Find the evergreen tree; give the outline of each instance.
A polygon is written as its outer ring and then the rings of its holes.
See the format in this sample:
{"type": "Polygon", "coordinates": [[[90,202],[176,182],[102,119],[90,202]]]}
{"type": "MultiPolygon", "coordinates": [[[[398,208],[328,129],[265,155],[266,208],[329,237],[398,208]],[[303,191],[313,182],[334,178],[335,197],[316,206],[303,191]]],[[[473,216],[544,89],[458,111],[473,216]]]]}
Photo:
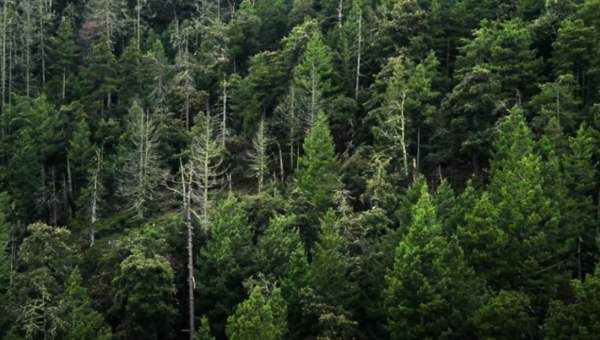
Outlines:
{"type": "Polygon", "coordinates": [[[266,285],[259,284],[253,288],[247,300],[237,306],[235,314],[228,318],[227,331],[228,338],[232,340],[240,339],[249,340],[284,340],[287,333],[286,309],[286,305],[281,295],[281,289],[276,287],[271,288],[266,285]]]}
{"type": "Polygon", "coordinates": [[[325,109],[324,104],[326,99],[331,96],[334,89],[332,81],[333,71],[332,58],[329,49],[324,43],[320,34],[314,33],[308,42],[302,60],[294,69],[293,81],[296,88],[296,94],[299,105],[303,113],[302,117],[309,128],[316,119],[319,112],[325,109]]]}
{"type": "Polygon", "coordinates": [[[172,266],[166,258],[157,254],[149,254],[137,247],[132,249],[132,253],[120,263],[118,270],[113,280],[113,294],[114,308],[118,312],[120,324],[116,332],[124,337],[143,338],[158,340],[170,337],[172,331],[171,326],[176,312],[174,299],[176,291],[174,283],[174,275],[172,266]]]}
{"type": "Polygon", "coordinates": [[[105,324],[101,314],[94,310],[91,299],[86,288],[82,286],[82,277],[77,267],[70,275],[66,284],[66,288],[62,302],[65,315],[65,327],[64,339],[71,340],[90,340],[95,339],[104,340],[108,340],[112,338],[112,334],[110,328],[105,324]]]}
{"type": "Polygon", "coordinates": [[[299,204],[306,205],[307,210],[302,211],[301,234],[309,249],[311,248],[312,244],[316,239],[316,231],[314,225],[318,220],[320,215],[324,213],[328,208],[332,206],[334,199],[334,194],[338,187],[338,163],[334,148],[333,140],[325,114],[321,112],[317,116],[313,125],[307,134],[303,147],[304,154],[299,161],[299,168],[296,187],[295,190],[298,195],[300,200],[299,204]]]}
{"type": "Polygon", "coordinates": [[[113,97],[118,89],[117,70],[116,59],[113,53],[111,46],[104,38],[93,45],[91,53],[87,61],[86,67],[81,70],[82,86],[82,99],[91,113],[99,113],[102,118],[109,113],[113,104],[113,97]]]}
{"type": "Polygon", "coordinates": [[[196,333],[195,340],[214,340],[215,338],[211,335],[209,322],[207,318],[206,317],[202,317],[200,327],[196,333]]]}
{"type": "Polygon", "coordinates": [[[447,239],[438,220],[436,211],[426,185],[420,187],[420,198],[412,210],[412,219],[407,236],[397,245],[393,268],[386,276],[387,287],[384,296],[389,328],[392,339],[412,339],[448,337],[468,337],[467,319],[478,307],[482,289],[472,269],[465,262],[462,251],[455,237],[447,239]]]}
{"type": "Polygon", "coordinates": [[[595,274],[586,276],[585,280],[575,280],[570,284],[575,300],[571,303],[566,303],[559,301],[554,301],[551,305],[548,317],[544,325],[544,331],[546,339],[569,339],[573,338],[582,339],[593,339],[600,330],[600,324],[597,317],[600,307],[598,297],[600,293],[600,281],[597,276],[599,271],[597,267],[595,274]]]}
{"type": "Polygon", "coordinates": [[[77,78],[77,64],[79,56],[79,48],[76,43],[74,30],[71,17],[63,16],[56,34],[49,39],[49,51],[51,63],[49,65],[50,73],[49,90],[53,97],[65,101],[68,99],[72,99],[75,94],[77,78]]]}
{"type": "Polygon", "coordinates": [[[461,48],[460,55],[457,60],[457,76],[460,81],[475,67],[479,65],[489,70],[501,85],[501,99],[509,103],[520,103],[530,97],[535,89],[533,85],[537,79],[542,67],[541,61],[536,55],[535,51],[532,47],[533,42],[531,34],[523,21],[517,18],[499,23],[486,20],[482,21],[481,27],[474,32],[474,37],[461,48]]]}

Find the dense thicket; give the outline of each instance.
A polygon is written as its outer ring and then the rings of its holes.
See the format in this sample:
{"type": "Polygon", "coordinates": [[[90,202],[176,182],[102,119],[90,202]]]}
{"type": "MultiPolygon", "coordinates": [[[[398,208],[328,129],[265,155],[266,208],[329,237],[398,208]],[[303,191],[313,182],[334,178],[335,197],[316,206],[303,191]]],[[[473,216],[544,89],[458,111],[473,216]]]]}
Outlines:
{"type": "Polygon", "coordinates": [[[598,247],[600,206],[600,0],[74,0],[2,0],[0,8],[0,339],[596,339],[600,333],[600,252],[598,247]]]}

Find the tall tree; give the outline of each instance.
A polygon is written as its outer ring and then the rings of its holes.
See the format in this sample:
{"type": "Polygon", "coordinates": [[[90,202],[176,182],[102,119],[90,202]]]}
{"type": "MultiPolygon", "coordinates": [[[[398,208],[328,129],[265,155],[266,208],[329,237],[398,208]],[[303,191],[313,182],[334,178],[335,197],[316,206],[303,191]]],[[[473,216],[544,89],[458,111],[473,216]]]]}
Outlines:
{"type": "Polygon", "coordinates": [[[302,209],[301,213],[305,220],[301,230],[303,239],[307,243],[309,250],[316,237],[314,224],[318,221],[319,217],[331,207],[334,201],[334,194],[339,186],[338,179],[338,161],[335,152],[332,135],[325,114],[321,111],[316,117],[314,123],[308,132],[304,142],[303,149],[304,153],[299,162],[299,168],[297,176],[297,183],[295,189],[299,196],[301,205],[306,204],[306,210],[302,209]]]}
{"type": "Polygon", "coordinates": [[[437,338],[441,336],[456,337],[469,337],[467,319],[478,307],[482,292],[482,287],[475,275],[464,259],[463,253],[455,237],[446,238],[438,219],[435,207],[426,185],[421,185],[419,201],[411,208],[412,220],[407,235],[396,247],[393,268],[386,276],[387,287],[384,296],[389,328],[392,339],[406,339],[437,338]]]}
{"type": "Polygon", "coordinates": [[[252,142],[252,149],[248,155],[250,159],[252,172],[258,183],[258,192],[261,193],[263,186],[265,177],[268,176],[269,168],[269,156],[268,152],[269,142],[265,120],[262,118],[258,130],[252,142]]]}
{"type": "Polygon", "coordinates": [[[67,16],[62,16],[61,22],[55,35],[51,36],[49,40],[49,55],[51,62],[49,66],[50,75],[49,88],[51,93],[62,101],[66,100],[69,94],[69,98],[74,95],[78,57],[79,57],[79,48],[75,40],[75,35],[72,23],[73,19],[67,16]]]}
{"type": "Polygon", "coordinates": [[[122,163],[123,180],[120,189],[121,194],[128,200],[128,205],[137,213],[138,217],[143,218],[148,209],[158,194],[158,189],[163,175],[157,151],[157,128],[153,117],[144,111],[137,102],[134,102],[129,111],[127,125],[126,129],[121,139],[120,150],[120,156],[122,163]]]}
{"type": "Polygon", "coordinates": [[[247,300],[237,306],[235,314],[228,318],[227,331],[229,339],[234,340],[238,339],[257,340],[280,340],[285,339],[287,332],[287,323],[286,316],[287,310],[285,302],[282,297],[280,288],[276,287],[269,287],[268,284],[257,284],[252,290],[247,300]]]}
{"type": "Polygon", "coordinates": [[[308,42],[302,60],[294,69],[293,79],[296,93],[296,97],[303,114],[303,118],[309,127],[312,125],[319,112],[325,109],[324,102],[332,93],[334,86],[332,82],[333,70],[332,59],[330,50],[324,43],[319,33],[314,33],[308,42]]]}
{"type": "Polygon", "coordinates": [[[91,340],[95,339],[104,340],[108,340],[112,338],[112,333],[109,327],[105,323],[102,315],[92,307],[93,302],[90,297],[86,288],[82,286],[82,277],[77,267],[70,275],[66,284],[65,292],[62,300],[63,308],[62,313],[65,313],[64,339],[71,340],[91,340]]]}

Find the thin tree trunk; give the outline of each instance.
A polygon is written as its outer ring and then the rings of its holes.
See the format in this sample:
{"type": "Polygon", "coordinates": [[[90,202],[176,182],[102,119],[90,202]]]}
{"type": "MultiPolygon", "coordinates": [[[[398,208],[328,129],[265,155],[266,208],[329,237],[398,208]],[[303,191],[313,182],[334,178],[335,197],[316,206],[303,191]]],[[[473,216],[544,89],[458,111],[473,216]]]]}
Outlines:
{"type": "Polygon", "coordinates": [[[290,101],[291,99],[290,108],[290,171],[293,171],[294,167],[294,160],[295,152],[294,147],[296,135],[296,119],[297,121],[295,110],[295,90],[294,86],[291,86],[291,94],[290,101]]]}
{"type": "Polygon", "coordinates": [[[7,76],[6,66],[7,38],[7,27],[8,13],[7,15],[8,9],[8,1],[5,0],[3,4],[2,35],[2,62],[1,60],[2,66],[2,98],[0,102],[0,105],[2,105],[2,114],[4,111],[4,107],[6,96],[6,74],[7,76]]]}
{"type": "Polygon", "coordinates": [[[193,230],[191,208],[191,180],[192,176],[191,169],[186,180],[186,171],[180,159],[180,168],[182,184],[182,195],[184,210],[184,215],[187,233],[187,253],[188,257],[187,261],[188,271],[188,286],[189,330],[189,340],[195,340],[195,327],[194,290],[195,286],[193,260],[193,230]]]}
{"type": "Polygon", "coordinates": [[[408,168],[408,158],[406,145],[405,138],[405,114],[404,110],[405,106],[406,93],[404,92],[402,93],[401,106],[400,115],[401,125],[400,129],[401,137],[400,141],[401,145],[403,160],[404,171],[404,175],[408,178],[409,173],[408,168]]]}
{"type": "Polygon", "coordinates": [[[361,9],[359,13],[358,27],[358,31],[357,54],[356,72],[355,91],[355,101],[359,102],[358,101],[360,81],[361,58],[362,40],[362,11],[361,9]]]}
{"type": "Polygon", "coordinates": [[[63,67],[62,82],[62,100],[64,101],[66,97],[66,67],[63,67]]]}
{"type": "Polygon", "coordinates": [[[224,74],[223,87],[223,101],[222,122],[222,147],[224,151],[226,147],[227,129],[227,82],[224,74]]]}
{"type": "Polygon", "coordinates": [[[57,213],[58,215],[57,202],[58,200],[56,192],[56,183],[55,166],[52,166],[51,170],[52,184],[51,204],[52,210],[52,223],[55,227],[56,226],[58,225],[57,220],[58,220],[57,213]]]}
{"type": "Polygon", "coordinates": [[[72,194],[73,190],[72,177],[71,169],[69,157],[67,155],[66,163],[67,177],[68,189],[68,193],[71,194],[72,194]]]}

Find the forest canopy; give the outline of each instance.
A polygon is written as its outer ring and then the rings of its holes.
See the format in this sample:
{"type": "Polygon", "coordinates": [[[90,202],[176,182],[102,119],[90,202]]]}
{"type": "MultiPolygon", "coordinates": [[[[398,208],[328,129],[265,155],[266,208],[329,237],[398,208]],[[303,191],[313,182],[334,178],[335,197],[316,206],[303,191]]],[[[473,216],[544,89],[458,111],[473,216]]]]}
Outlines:
{"type": "Polygon", "coordinates": [[[128,340],[437,339],[598,339],[600,323],[600,0],[1,0],[0,11],[0,339],[128,340]]]}

